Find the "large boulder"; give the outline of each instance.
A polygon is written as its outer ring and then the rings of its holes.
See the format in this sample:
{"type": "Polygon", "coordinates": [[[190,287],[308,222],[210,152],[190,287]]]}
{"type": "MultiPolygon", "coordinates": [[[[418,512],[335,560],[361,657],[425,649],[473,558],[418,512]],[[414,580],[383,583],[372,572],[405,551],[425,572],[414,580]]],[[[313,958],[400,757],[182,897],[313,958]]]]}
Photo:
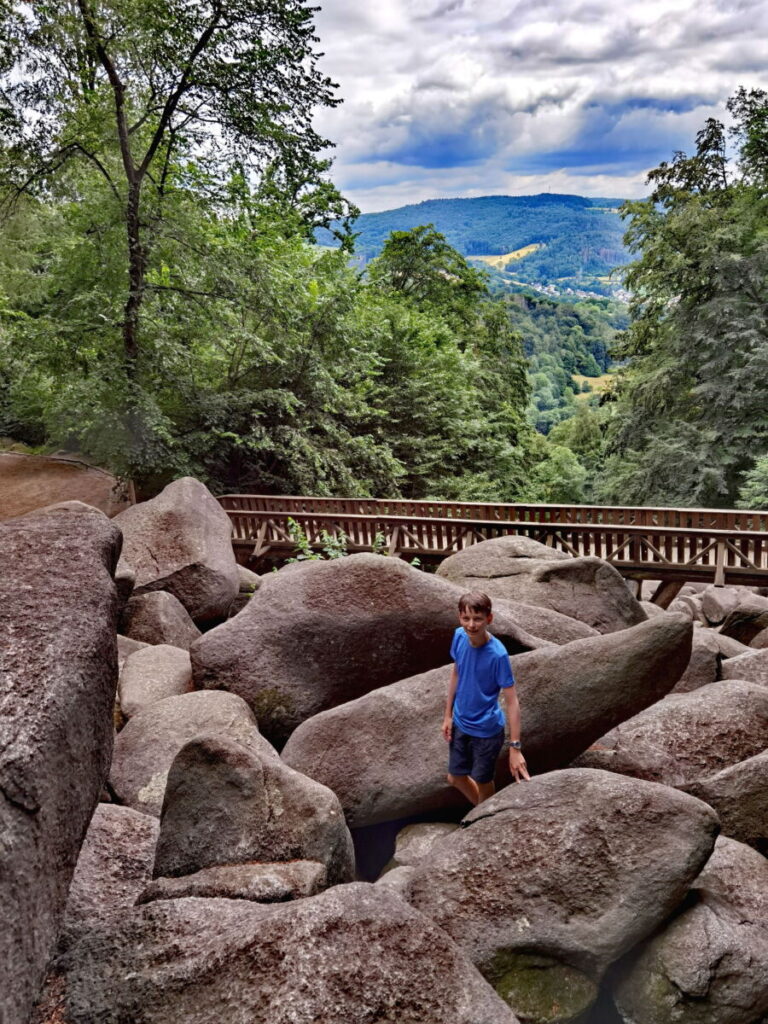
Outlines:
{"type": "Polygon", "coordinates": [[[229,517],[206,487],[195,479],[188,477],[171,482],[157,497],[125,510],[115,519],[125,535],[122,560],[136,572],[135,595],[163,589],[178,598],[193,619],[202,622],[225,616],[239,589],[239,577],[231,541],[231,523],[229,517]]]}
{"type": "Polygon", "coordinates": [[[709,804],[715,809],[720,818],[723,834],[754,847],[768,856],[768,749],[760,753],[725,768],[713,775],[695,781],[681,788],[709,804]]]}
{"type": "Polygon", "coordinates": [[[221,692],[195,692],[163,699],[134,715],[116,738],[109,782],[118,800],[146,814],[160,816],[168,772],[175,757],[188,742],[201,734],[218,735],[236,740],[239,744],[266,756],[277,756],[270,744],[260,735],[255,718],[243,700],[235,695],[221,692]]]}
{"type": "Polygon", "coordinates": [[[768,1015],[768,862],[756,852],[732,839],[719,838],[713,854],[694,884],[689,905],[624,965],[621,976],[613,995],[624,1019],[637,1024],[754,1024],[768,1015]]]}
{"type": "MultiPolygon", "coordinates": [[[[236,617],[205,634],[191,649],[194,683],[199,687],[228,690],[244,697],[257,715],[262,733],[279,746],[299,723],[323,710],[354,699],[371,690],[445,663],[457,621],[457,604],[461,589],[398,560],[365,553],[336,560],[311,562],[267,576],[246,607],[236,617]]],[[[530,650],[545,642],[529,633],[502,607],[495,616],[493,630],[511,651],[530,650]]]]}
{"type": "Polygon", "coordinates": [[[131,639],[154,645],[170,645],[187,651],[201,634],[181,603],[172,594],[162,591],[133,596],[124,607],[120,621],[121,632],[131,639]]]}
{"type": "Polygon", "coordinates": [[[743,596],[736,607],[729,612],[721,627],[722,633],[748,645],[764,630],[768,629],[768,598],[755,594],[749,594],[743,596]]]}
{"type": "Polygon", "coordinates": [[[118,603],[113,578],[120,550],[120,532],[103,513],[78,502],[68,502],[0,525],[0,661],[2,738],[0,742],[0,962],[4,963],[0,1018],[14,1023],[27,1020],[57,937],[77,856],[108,771],[113,739],[112,715],[117,677],[116,623],[118,603]]]}
{"type": "Polygon", "coordinates": [[[118,689],[120,707],[124,716],[128,718],[161,699],[186,693],[193,689],[190,657],[187,651],[170,645],[159,645],[142,647],[127,658],[120,674],[118,689]]]}
{"type": "Polygon", "coordinates": [[[532,1020],[573,1019],[597,996],[596,983],[609,965],[656,928],[676,908],[712,851],[718,827],[716,815],[707,805],[673,789],[589,770],[565,770],[509,787],[472,810],[462,822],[465,827],[434,845],[427,860],[417,863],[404,887],[407,899],[446,931],[520,1015],[532,1020]],[[552,1014],[551,1003],[559,1004],[560,1015],[552,1014]]]}
{"type": "Polygon", "coordinates": [[[178,899],[151,903],[134,911],[112,929],[78,944],[58,965],[51,992],[58,995],[59,1024],[93,1024],[97,1021],[142,1024],[287,1024],[315,1021],[331,1024],[390,1021],[405,1024],[516,1024],[515,1016],[448,937],[427,918],[384,889],[357,883],[333,888],[311,898],[271,905],[228,899],[178,899]]]}
{"type": "Polygon", "coordinates": [[[304,860],[325,864],[329,885],[354,880],[354,855],[352,842],[338,798],[331,790],[291,769],[270,752],[265,756],[225,736],[203,736],[187,743],[172,762],[166,787],[154,868],[155,877],[189,875],[206,868],[219,865],[304,860]]]}
{"type": "Polygon", "coordinates": [[[688,693],[670,696],[619,725],[573,763],[579,766],[604,769],[672,786],[686,786],[763,751],[768,734],[768,687],[746,681],[724,680],[688,693]]]}
{"type": "Polygon", "coordinates": [[[752,681],[768,687],[768,649],[751,651],[747,648],[746,652],[731,658],[722,665],[722,678],[752,681]]]}
{"type": "Polygon", "coordinates": [[[467,590],[483,590],[492,598],[514,600],[533,605],[539,605],[583,621],[604,633],[623,629],[646,620],[647,615],[615,567],[596,557],[553,557],[552,549],[537,545],[540,550],[521,555],[520,538],[501,537],[470,546],[445,559],[438,568],[438,575],[455,583],[467,590]]]}
{"type": "Polygon", "coordinates": [[[727,674],[724,670],[724,664],[727,659],[732,659],[751,650],[743,644],[712,629],[706,628],[696,628],[693,632],[691,658],[685,671],[673,689],[672,693],[685,693],[720,679],[727,674]]]}
{"type": "Polygon", "coordinates": [[[739,588],[731,587],[717,587],[711,584],[701,594],[701,609],[707,621],[713,626],[721,624],[726,618],[738,605],[743,598],[745,592],[739,588]]]}
{"type": "Polygon", "coordinates": [[[79,857],[68,896],[60,944],[61,949],[69,947],[88,931],[119,920],[134,904],[151,879],[159,827],[158,819],[123,806],[102,803],[97,806],[87,832],[79,857]]]}
{"type": "MultiPolygon", "coordinates": [[[[283,751],[283,759],[294,768],[330,787],[339,796],[350,824],[356,827],[463,804],[462,799],[445,781],[447,747],[440,730],[451,669],[447,666],[384,687],[349,703],[314,716],[295,731],[283,751]]],[[[564,766],[613,726],[660,699],[674,684],[689,660],[692,626],[685,617],[668,614],[617,634],[600,635],[559,647],[549,647],[515,656],[512,660],[521,705],[523,749],[530,769],[536,773],[564,766]]]]}

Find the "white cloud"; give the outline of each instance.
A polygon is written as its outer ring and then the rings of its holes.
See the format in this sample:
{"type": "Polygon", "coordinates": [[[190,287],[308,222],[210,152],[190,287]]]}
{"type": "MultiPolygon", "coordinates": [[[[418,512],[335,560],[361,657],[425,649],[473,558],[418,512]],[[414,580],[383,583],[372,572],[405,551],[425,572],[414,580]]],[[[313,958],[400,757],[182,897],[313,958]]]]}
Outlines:
{"type": "Polygon", "coordinates": [[[343,106],[318,113],[317,128],[336,143],[334,180],[363,210],[382,209],[432,197],[558,191],[595,195],[643,195],[645,172],[679,148],[690,149],[696,132],[708,115],[722,116],[725,100],[740,85],[765,86],[763,40],[768,29],[768,7],[763,0],[630,0],[620,8],[613,0],[510,0],[384,0],[370,5],[354,0],[327,0],[316,21],[325,72],[340,83],[343,106]]]}

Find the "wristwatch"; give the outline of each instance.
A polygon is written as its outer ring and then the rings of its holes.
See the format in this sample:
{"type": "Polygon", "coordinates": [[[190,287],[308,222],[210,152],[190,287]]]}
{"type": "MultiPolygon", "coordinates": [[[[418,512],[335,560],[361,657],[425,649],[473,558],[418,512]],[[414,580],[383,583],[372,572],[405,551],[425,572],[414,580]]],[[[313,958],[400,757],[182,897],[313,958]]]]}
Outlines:
{"type": "Polygon", "coordinates": [[[521,740],[511,740],[506,742],[505,747],[509,749],[521,750],[521,740]]]}

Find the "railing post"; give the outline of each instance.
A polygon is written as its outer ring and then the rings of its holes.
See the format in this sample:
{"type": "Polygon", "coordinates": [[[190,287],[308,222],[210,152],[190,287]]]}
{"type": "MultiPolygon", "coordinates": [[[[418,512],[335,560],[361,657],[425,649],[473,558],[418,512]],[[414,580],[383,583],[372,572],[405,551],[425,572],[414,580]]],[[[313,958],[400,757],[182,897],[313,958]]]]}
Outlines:
{"type": "Polygon", "coordinates": [[[718,540],[716,548],[716,560],[714,585],[720,587],[725,586],[725,567],[726,545],[724,540],[718,540]]]}

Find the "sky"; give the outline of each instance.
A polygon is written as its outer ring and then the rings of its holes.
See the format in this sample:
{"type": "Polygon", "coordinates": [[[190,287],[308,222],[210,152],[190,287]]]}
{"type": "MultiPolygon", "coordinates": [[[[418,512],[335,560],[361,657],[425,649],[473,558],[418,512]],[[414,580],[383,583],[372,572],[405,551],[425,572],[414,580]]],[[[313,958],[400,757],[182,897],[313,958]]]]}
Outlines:
{"type": "Polygon", "coordinates": [[[645,174],[677,150],[692,151],[697,131],[709,116],[725,118],[725,101],[739,86],[768,87],[768,0],[480,0],[324,0],[315,20],[324,72],[339,84],[343,105],[317,113],[316,128],[335,143],[333,179],[344,195],[367,213],[433,198],[548,192],[629,198],[646,195],[645,174]]]}

